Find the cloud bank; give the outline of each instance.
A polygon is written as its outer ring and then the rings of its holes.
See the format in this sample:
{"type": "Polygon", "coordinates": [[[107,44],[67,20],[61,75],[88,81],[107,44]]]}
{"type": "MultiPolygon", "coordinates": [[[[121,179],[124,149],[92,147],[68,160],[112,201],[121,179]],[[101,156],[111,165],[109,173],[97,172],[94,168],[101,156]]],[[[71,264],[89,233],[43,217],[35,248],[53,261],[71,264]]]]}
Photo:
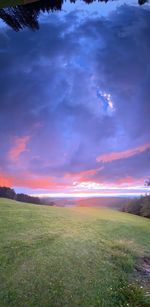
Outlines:
{"type": "Polygon", "coordinates": [[[118,8],[107,17],[101,17],[96,14],[84,15],[82,11],[66,13],[62,15],[57,13],[43,17],[40,30],[36,32],[26,30],[16,33],[7,28],[0,32],[0,89],[1,93],[0,104],[0,135],[1,141],[0,164],[1,184],[8,184],[32,191],[41,192],[72,191],[76,188],[81,191],[86,188],[84,182],[89,182],[88,191],[104,185],[109,190],[110,185],[120,187],[126,177],[126,183],[129,187],[140,186],[149,175],[150,165],[150,139],[149,135],[150,123],[149,119],[150,109],[149,97],[150,93],[149,87],[150,71],[149,57],[150,43],[150,28],[149,24],[150,14],[150,9],[125,5],[118,8]]]}

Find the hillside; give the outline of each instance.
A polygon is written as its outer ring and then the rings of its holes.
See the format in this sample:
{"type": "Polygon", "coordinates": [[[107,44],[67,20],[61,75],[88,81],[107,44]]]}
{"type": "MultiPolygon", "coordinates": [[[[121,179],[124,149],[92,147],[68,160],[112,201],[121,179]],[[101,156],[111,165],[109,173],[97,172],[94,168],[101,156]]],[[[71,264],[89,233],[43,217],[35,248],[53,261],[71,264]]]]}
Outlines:
{"type": "Polygon", "coordinates": [[[78,199],[76,203],[78,206],[85,207],[108,207],[116,209],[119,208],[117,209],[121,208],[122,204],[127,202],[128,198],[126,197],[94,197],[90,198],[83,198],[79,200],[78,199]]]}
{"type": "Polygon", "coordinates": [[[126,197],[104,197],[101,196],[97,197],[89,197],[85,198],[77,197],[72,198],[70,197],[64,198],[66,197],[49,198],[51,197],[43,198],[43,202],[45,199],[47,203],[51,203],[51,202],[57,206],[64,207],[74,206],[85,207],[105,207],[117,209],[121,208],[121,206],[127,202],[130,198],[126,197]]]}
{"type": "Polygon", "coordinates": [[[6,199],[0,199],[0,261],[1,265],[0,276],[0,306],[42,306],[46,307],[51,306],[92,306],[111,307],[126,306],[139,307],[150,306],[149,293],[149,275],[148,271],[149,267],[150,235],[150,220],[129,214],[120,212],[105,208],[88,208],[78,207],[66,208],[42,206],[21,203],[6,199]]]}

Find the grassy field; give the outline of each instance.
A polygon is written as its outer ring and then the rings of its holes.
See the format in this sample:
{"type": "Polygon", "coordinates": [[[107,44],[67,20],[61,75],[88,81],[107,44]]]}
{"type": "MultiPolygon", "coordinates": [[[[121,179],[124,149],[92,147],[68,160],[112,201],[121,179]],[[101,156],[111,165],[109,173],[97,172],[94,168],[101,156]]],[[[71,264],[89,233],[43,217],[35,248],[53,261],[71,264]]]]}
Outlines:
{"type": "Polygon", "coordinates": [[[138,307],[150,306],[148,290],[149,277],[143,273],[135,271],[135,267],[142,266],[143,257],[149,257],[150,245],[150,220],[140,217],[107,209],[81,208],[62,208],[25,204],[5,199],[0,199],[0,206],[0,307],[13,306],[17,307],[24,306],[39,306],[43,307],[52,306],[68,306],[72,307],[77,306],[91,306],[112,307],[125,306],[138,307]]]}

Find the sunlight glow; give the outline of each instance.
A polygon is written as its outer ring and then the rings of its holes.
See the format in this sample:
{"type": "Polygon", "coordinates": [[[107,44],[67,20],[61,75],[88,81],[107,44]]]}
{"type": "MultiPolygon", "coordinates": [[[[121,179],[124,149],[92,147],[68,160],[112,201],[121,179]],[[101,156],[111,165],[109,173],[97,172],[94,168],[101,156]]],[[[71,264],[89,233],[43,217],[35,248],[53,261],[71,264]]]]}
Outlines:
{"type": "Polygon", "coordinates": [[[74,187],[74,190],[79,190],[83,189],[88,190],[119,190],[132,190],[143,189],[147,190],[148,188],[142,185],[135,185],[129,186],[128,184],[126,185],[121,185],[115,186],[112,184],[104,184],[93,182],[87,181],[85,182],[75,182],[73,183],[74,187]]]}
{"type": "Polygon", "coordinates": [[[117,192],[119,193],[49,193],[29,194],[32,196],[44,197],[59,198],[81,198],[98,197],[129,197],[140,196],[146,194],[143,192],[129,192],[121,193],[117,192]]]}
{"type": "Polygon", "coordinates": [[[100,99],[102,106],[104,112],[113,113],[111,112],[115,111],[114,103],[113,102],[110,94],[102,91],[100,90],[98,90],[97,93],[97,95],[100,99]]]}

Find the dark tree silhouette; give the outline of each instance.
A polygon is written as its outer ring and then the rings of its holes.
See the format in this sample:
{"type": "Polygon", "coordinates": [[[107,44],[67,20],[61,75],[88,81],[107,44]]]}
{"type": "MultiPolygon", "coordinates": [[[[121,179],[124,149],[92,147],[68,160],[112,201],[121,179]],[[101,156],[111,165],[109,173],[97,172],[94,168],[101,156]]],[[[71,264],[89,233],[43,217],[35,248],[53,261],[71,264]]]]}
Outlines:
{"type": "Polygon", "coordinates": [[[136,198],[128,200],[122,207],[122,211],[125,212],[137,215],[142,216],[149,218],[150,218],[150,195],[146,195],[144,196],[139,197],[141,198],[136,198]]]}
{"type": "Polygon", "coordinates": [[[8,187],[0,187],[0,197],[12,199],[16,199],[16,194],[14,190],[15,189],[12,189],[8,187]]]}
{"type": "Polygon", "coordinates": [[[16,194],[15,190],[9,187],[0,187],[0,198],[6,198],[13,199],[18,201],[30,203],[37,204],[41,204],[41,201],[39,197],[30,196],[22,193],[18,194],[16,194]]]}
{"type": "Polygon", "coordinates": [[[140,211],[141,215],[145,217],[150,218],[150,196],[146,196],[144,199],[141,210],[140,211]]]}
{"type": "MultiPolygon", "coordinates": [[[[29,3],[25,5],[20,5],[12,6],[0,9],[0,18],[8,25],[16,31],[18,31],[26,27],[31,28],[29,29],[35,30],[39,29],[39,27],[38,18],[41,11],[46,12],[61,10],[62,8],[63,2],[66,0],[39,0],[41,1],[34,2],[29,3]]],[[[150,0],[137,0],[140,5],[142,5],[150,0]]],[[[82,0],[86,3],[89,4],[95,1],[97,0],[94,0],[82,0]]],[[[98,0],[96,1],[101,2],[105,2],[112,1],[114,0],[98,0]]],[[[70,0],[70,2],[74,3],[77,1],[75,0],[70,0]]]]}
{"type": "Polygon", "coordinates": [[[150,178],[146,180],[145,185],[146,186],[150,186],[150,178]]]}
{"type": "Polygon", "coordinates": [[[28,203],[37,204],[41,204],[40,198],[27,195],[28,194],[19,193],[21,194],[17,194],[16,196],[16,200],[19,201],[28,203]]]}
{"type": "Polygon", "coordinates": [[[142,5],[148,2],[148,0],[138,0],[139,5],[142,5]]]}

